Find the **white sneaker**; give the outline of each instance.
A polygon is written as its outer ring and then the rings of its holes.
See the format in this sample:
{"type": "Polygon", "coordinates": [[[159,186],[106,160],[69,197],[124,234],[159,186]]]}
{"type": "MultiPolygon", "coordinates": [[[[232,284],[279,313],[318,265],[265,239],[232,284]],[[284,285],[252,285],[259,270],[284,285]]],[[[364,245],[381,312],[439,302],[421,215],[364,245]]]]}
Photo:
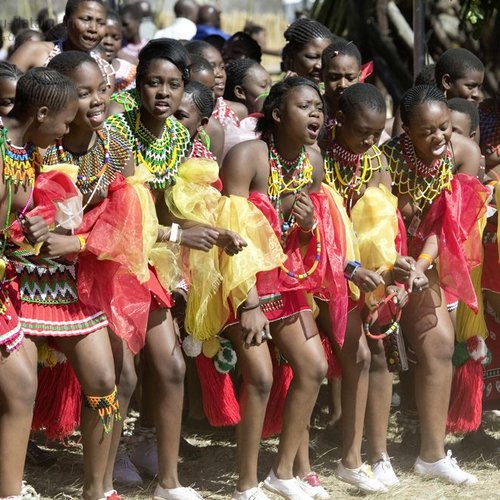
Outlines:
{"type": "Polygon", "coordinates": [[[433,463],[429,463],[425,462],[418,457],[415,463],[414,468],[414,474],[441,479],[452,484],[457,484],[472,485],[478,483],[477,477],[462,470],[458,465],[455,458],[453,458],[451,450],[448,450],[446,457],[433,463]]]}
{"type": "Polygon", "coordinates": [[[128,455],[123,452],[119,452],[116,457],[113,472],[113,481],[122,485],[127,486],[141,486],[143,483],[142,479],[137,469],[130,459],[128,455]]]}
{"type": "Polygon", "coordinates": [[[131,457],[130,456],[132,462],[138,469],[143,471],[154,478],[158,473],[158,458],[156,441],[153,439],[146,438],[139,442],[131,457]]]}
{"type": "Polygon", "coordinates": [[[399,480],[396,475],[394,471],[391,463],[389,458],[386,454],[382,454],[382,457],[378,461],[371,465],[372,472],[376,478],[388,488],[399,484],[399,480]]]}
{"type": "Polygon", "coordinates": [[[32,486],[23,481],[22,484],[22,488],[20,498],[23,500],[40,500],[41,497],[35,490],[32,486]]]}
{"type": "Polygon", "coordinates": [[[319,477],[317,473],[312,471],[303,478],[301,479],[297,477],[299,484],[303,491],[311,497],[318,500],[330,500],[330,495],[321,484],[319,477]]]}
{"type": "Polygon", "coordinates": [[[287,479],[285,480],[277,478],[272,468],[262,485],[268,490],[288,500],[310,500],[313,498],[303,491],[297,478],[287,479]]]}
{"type": "Polygon", "coordinates": [[[260,486],[252,488],[240,492],[236,488],[232,495],[232,500],[270,500],[270,498],[264,493],[260,486]]]}
{"type": "Polygon", "coordinates": [[[340,461],[335,472],[336,477],[341,480],[356,487],[363,492],[367,493],[386,492],[387,490],[386,486],[375,477],[369,465],[364,464],[355,469],[349,469],[344,466],[341,461],[340,461]]]}
{"type": "Polygon", "coordinates": [[[204,500],[193,488],[189,487],[168,488],[163,488],[158,484],[156,488],[153,496],[153,500],[204,500]]]}

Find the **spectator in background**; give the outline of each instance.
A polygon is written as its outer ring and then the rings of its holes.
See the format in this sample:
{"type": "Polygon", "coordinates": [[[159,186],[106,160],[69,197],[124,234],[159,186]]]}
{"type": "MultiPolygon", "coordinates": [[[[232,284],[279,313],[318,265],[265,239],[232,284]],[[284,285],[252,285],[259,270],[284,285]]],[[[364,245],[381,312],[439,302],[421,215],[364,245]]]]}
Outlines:
{"type": "Polygon", "coordinates": [[[11,53],[18,49],[21,45],[29,41],[38,42],[46,40],[43,33],[37,30],[31,29],[24,29],[19,31],[15,38],[14,44],[11,48],[11,53]]]}
{"type": "Polygon", "coordinates": [[[197,31],[196,23],[198,19],[199,7],[198,3],[194,0],[178,0],[174,6],[174,11],[176,18],[174,22],[169,26],[156,32],[153,38],[170,38],[180,40],[191,40],[195,35],[197,31]]]}
{"type": "Polygon", "coordinates": [[[41,8],[36,17],[37,21],[37,27],[44,35],[57,24],[56,20],[50,16],[48,8],[41,8]]]}
{"type": "Polygon", "coordinates": [[[240,31],[231,36],[224,45],[222,51],[223,58],[226,63],[237,59],[248,58],[260,63],[262,56],[262,50],[260,46],[251,36],[244,32],[240,31]]]}
{"type": "Polygon", "coordinates": [[[3,48],[4,42],[4,32],[1,25],[0,26],[0,61],[2,61],[6,59],[7,57],[7,50],[3,48]]]}
{"type": "Polygon", "coordinates": [[[202,5],[199,10],[196,34],[193,39],[196,40],[204,40],[211,35],[217,35],[221,37],[225,40],[229,39],[230,35],[221,30],[220,10],[212,5],[202,5]]]}
{"type": "Polygon", "coordinates": [[[123,46],[118,55],[121,58],[127,60],[133,64],[137,64],[138,60],[138,54],[147,42],[146,40],[141,39],[139,32],[139,28],[142,17],[142,9],[138,3],[124,5],[120,12],[122,21],[124,40],[125,45],[123,46]]]}
{"type": "Polygon", "coordinates": [[[17,35],[21,30],[30,28],[30,24],[28,20],[19,16],[14,16],[11,21],[9,27],[10,31],[15,38],[17,35]]]}
{"type": "Polygon", "coordinates": [[[139,27],[139,34],[141,39],[149,41],[154,38],[157,30],[157,27],[153,20],[154,16],[152,8],[149,0],[142,0],[137,2],[141,8],[142,14],[142,20],[139,27]]]}

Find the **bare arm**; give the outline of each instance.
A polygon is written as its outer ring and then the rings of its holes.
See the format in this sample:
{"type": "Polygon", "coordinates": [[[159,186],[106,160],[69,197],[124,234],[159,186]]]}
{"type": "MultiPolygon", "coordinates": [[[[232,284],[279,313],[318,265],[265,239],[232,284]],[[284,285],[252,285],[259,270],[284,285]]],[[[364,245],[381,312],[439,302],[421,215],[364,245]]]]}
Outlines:
{"type": "Polygon", "coordinates": [[[480,169],[481,153],[479,146],[472,139],[453,133],[451,142],[454,156],[455,165],[458,173],[462,173],[477,177],[478,177],[480,169]]]}
{"type": "Polygon", "coordinates": [[[210,151],[214,154],[218,162],[220,166],[221,164],[223,151],[225,138],[225,134],[224,130],[222,126],[215,118],[211,117],[207,126],[206,131],[210,138],[210,151]]]}
{"type": "Polygon", "coordinates": [[[9,61],[17,66],[21,71],[25,72],[31,68],[42,66],[46,61],[47,57],[54,46],[54,44],[50,42],[27,42],[22,45],[10,56],[9,61]]]}

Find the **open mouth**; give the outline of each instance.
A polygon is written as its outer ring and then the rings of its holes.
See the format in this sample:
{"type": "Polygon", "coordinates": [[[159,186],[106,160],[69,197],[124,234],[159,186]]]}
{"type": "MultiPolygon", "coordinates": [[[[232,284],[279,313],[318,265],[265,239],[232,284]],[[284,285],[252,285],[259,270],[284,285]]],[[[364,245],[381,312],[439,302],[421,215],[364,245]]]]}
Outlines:
{"type": "Polygon", "coordinates": [[[167,112],[170,108],[170,105],[166,102],[156,102],[154,106],[156,110],[160,112],[161,113],[167,112]]]}
{"type": "Polygon", "coordinates": [[[432,147],[432,151],[433,155],[438,156],[442,155],[445,152],[447,144],[445,143],[441,145],[433,148],[432,147]]]}
{"type": "Polygon", "coordinates": [[[320,128],[320,124],[316,122],[315,122],[308,124],[307,129],[309,133],[313,135],[317,135],[319,132],[320,128]]]}
{"type": "Polygon", "coordinates": [[[105,117],[104,109],[102,107],[101,109],[88,113],[87,116],[92,123],[99,123],[103,121],[105,117]]]}

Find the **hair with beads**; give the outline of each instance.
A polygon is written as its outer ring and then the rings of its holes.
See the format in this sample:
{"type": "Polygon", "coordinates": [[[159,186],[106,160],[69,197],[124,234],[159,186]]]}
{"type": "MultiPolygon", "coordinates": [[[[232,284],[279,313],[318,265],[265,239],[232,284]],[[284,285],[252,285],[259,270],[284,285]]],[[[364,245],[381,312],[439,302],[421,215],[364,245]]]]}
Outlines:
{"type": "Polygon", "coordinates": [[[419,85],[409,89],[401,98],[400,107],[400,111],[402,123],[406,125],[409,125],[411,115],[415,107],[421,104],[429,102],[434,102],[443,103],[447,108],[448,106],[447,101],[442,91],[436,87],[428,85],[419,85]]]}
{"type": "Polygon", "coordinates": [[[256,132],[261,133],[262,138],[266,140],[272,132],[275,124],[272,114],[274,109],[280,108],[289,92],[296,88],[306,86],[315,90],[323,102],[323,98],[319,86],[314,82],[306,78],[298,76],[291,76],[277,83],[272,86],[269,93],[264,102],[262,112],[263,116],[257,121],[256,132]]]}
{"type": "Polygon", "coordinates": [[[476,130],[479,124],[479,112],[476,104],[466,99],[457,97],[448,100],[448,105],[450,110],[458,112],[465,114],[469,117],[470,123],[470,131],[472,132],[476,130]]]}
{"type": "Polygon", "coordinates": [[[66,21],[67,20],[72,16],[80,5],[80,4],[91,1],[100,4],[106,11],[106,7],[103,1],[104,0],[68,0],[66,4],[64,17],[66,21]]]}
{"type": "Polygon", "coordinates": [[[164,38],[150,40],[140,51],[138,57],[138,63],[136,73],[136,87],[139,87],[153,60],[160,59],[167,60],[177,67],[181,74],[185,84],[189,78],[188,66],[190,62],[188,53],[185,47],[177,40],[164,38]]]}
{"type": "Polygon", "coordinates": [[[356,83],[344,90],[339,99],[338,109],[348,116],[362,109],[369,109],[385,115],[386,111],[386,104],[383,96],[376,86],[368,83],[356,83]]]}
{"type": "Polygon", "coordinates": [[[185,85],[184,93],[190,96],[199,113],[202,118],[209,118],[212,114],[214,107],[214,103],[212,91],[205,85],[199,82],[195,81],[190,81],[185,85]]]}
{"type": "Polygon", "coordinates": [[[100,69],[94,58],[87,53],[80,51],[66,51],[57,55],[48,63],[47,67],[57,71],[63,75],[68,76],[72,74],[76,70],[85,63],[89,63],[96,66],[100,73],[100,69]]]}
{"type": "Polygon", "coordinates": [[[251,69],[256,66],[260,66],[259,63],[252,59],[244,58],[246,59],[238,59],[233,61],[226,66],[226,70],[227,78],[225,87],[224,98],[233,101],[238,101],[238,99],[235,95],[234,90],[235,86],[241,86],[244,79],[251,69]]]}
{"type": "Polygon", "coordinates": [[[19,80],[16,89],[16,97],[14,107],[11,113],[14,114],[46,106],[53,112],[60,112],[68,103],[72,99],[77,100],[78,96],[76,88],[71,80],[57,71],[49,68],[39,67],[35,67],[26,72],[19,80]]]}
{"type": "Polygon", "coordinates": [[[317,21],[306,18],[300,18],[293,22],[284,33],[285,40],[287,42],[282,51],[282,55],[284,70],[288,70],[288,61],[292,58],[294,53],[301,51],[308,43],[316,39],[329,39],[333,41],[333,36],[330,30],[325,26],[317,21]]]}
{"type": "Polygon", "coordinates": [[[467,49],[461,48],[451,48],[444,52],[439,58],[436,63],[435,72],[435,77],[437,85],[441,87],[442,83],[442,79],[445,74],[449,74],[452,81],[465,77],[469,71],[473,71],[484,72],[484,65],[480,59],[467,49]]]}
{"type": "Polygon", "coordinates": [[[17,82],[23,73],[17,66],[7,61],[0,61],[0,80],[12,80],[17,82]]]}
{"type": "Polygon", "coordinates": [[[362,59],[361,54],[358,48],[354,42],[346,40],[342,38],[338,38],[323,51],[322,56],[322,68],[327,68],[329,63],[331,59],[339,55],[351,57],[356,60],[359,66],[361,67],[362,59]]]}

